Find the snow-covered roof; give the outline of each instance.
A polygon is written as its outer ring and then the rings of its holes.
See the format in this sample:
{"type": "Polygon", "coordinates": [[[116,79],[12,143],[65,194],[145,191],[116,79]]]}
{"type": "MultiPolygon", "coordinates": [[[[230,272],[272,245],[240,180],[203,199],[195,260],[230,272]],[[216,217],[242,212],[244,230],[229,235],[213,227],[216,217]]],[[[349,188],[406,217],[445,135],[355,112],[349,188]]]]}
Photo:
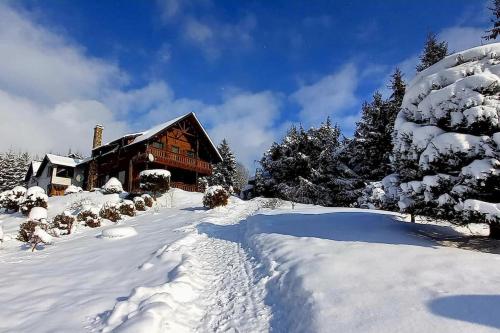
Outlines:
{"type": "Polygon", "coordinates": [[[25,181],[28,181],[31,176],[32,175],[36,175],[39,168],[42,162],[34,160],[34,161],[31,162],[29,167],[26,173],[25,177],[25,181]]]}
{"type": "Polygon", "coordinates": [[[201,129],[219,158],[222,160],[222,157],[219,152],[216,146],[213,142],[205,129],[199,120],[194,112],[190,112],[155,126],[145,131],[125,135],[118,139],[114,140],[107,144],[94,149],[97,149],[107,145],[118,141],[123,138],[134,136],[136,136],[133,141],[125,146],[129,146],[146,141],[152,138],[156,135],[178,122],[190,116],[192,116],[195,120],[201,129]]]}
{"type": "Polygon", "coordinates": [[[76,165],[80,163],[83,160],[68,157],[55,155],[51,154],[46,154],[46,158],[53,164],[71,167],[76,167],[76,165]]]}
{"type": "Polygon", "coordinates": [[[36,173],[36,176],[40,176],[40,174],[45,166],[46,163],[49,162],[53,164],[58,165],[70,167],[75,167],[83,161],[83,160],[62,156],[51,154],[46,154],[44,158],[40,163],[38,167],[38,169],[36,173]]]}

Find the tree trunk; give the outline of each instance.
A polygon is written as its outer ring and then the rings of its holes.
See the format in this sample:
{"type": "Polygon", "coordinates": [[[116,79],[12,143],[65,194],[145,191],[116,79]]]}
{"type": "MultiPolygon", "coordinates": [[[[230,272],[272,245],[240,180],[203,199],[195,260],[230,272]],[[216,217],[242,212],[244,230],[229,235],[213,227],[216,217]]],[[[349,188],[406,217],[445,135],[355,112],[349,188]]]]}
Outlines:
{"type": "Polygon", "coordinates": [[[411,222],[414,223],[415,223],[415,215],[414,214],[410,214],[411,216],[411,222]]]}
{"type": "Polygon", "coordinates": [[[490,232],[489,237],[495,239],[500,239],[500,224],[498,223],[491,223],[490,226],[490,232]]]}

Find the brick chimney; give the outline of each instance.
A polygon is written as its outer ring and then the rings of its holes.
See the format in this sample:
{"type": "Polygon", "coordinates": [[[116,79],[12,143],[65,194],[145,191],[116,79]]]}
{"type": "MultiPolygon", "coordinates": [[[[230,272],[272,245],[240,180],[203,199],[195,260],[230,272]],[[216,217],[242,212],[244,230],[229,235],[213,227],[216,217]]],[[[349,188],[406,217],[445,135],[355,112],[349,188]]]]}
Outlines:
{"type": "Polygon", "coordinates": [[[103,126],[98,124],[99,125],[96,125],[94,129],[93,144],[93,149],[102,145],[103,126]]]}

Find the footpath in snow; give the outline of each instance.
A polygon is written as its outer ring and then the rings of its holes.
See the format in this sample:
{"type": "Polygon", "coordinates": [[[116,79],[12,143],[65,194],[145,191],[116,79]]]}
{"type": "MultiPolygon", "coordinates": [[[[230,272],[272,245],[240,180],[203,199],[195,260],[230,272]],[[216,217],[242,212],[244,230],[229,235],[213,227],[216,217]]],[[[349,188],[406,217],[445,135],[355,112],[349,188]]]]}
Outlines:
{"type": "MultiPolygon", "coordinates": [[[[121,222],[119,228],[106,231],[109,227],[82,229],[35,253],[22,249],[14,239],[4,243],[0,251],[0,332],[344,332],[497,332],[500,328],[500,255],[440,246],[421,234],[457,235],[450,227],[400,222],[399,215],[377,211],[296,205],[294,210],[287,202],[276,209],[263,208],[270,205],[266,199],[242,201],[233,197],[227,207],[207,210],[201,207],[201,194],[175,190],[173,207],[148,212],[121,222]]],[[[18,216],[0,215],[0,222],[9,234],[22,219],[18,216]]],[[[48,207],[63,210],[65,198],[53,198],[48,207]]]]}

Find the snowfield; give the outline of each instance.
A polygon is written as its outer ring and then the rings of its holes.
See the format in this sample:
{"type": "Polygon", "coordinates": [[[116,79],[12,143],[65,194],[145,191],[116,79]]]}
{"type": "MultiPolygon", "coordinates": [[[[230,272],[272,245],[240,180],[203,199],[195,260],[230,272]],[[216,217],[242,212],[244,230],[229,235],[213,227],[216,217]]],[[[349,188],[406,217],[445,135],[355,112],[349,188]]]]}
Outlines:
{"type": "MultiPolygon", "coordinates": [[[[422,234],[458,235],[457,231],[445,226],[406,223],[399,214],[378,211],[298,205],[294,209],[286,202],[276,209],[265,208],[269,200],[257,198],[246,202],[232,197],[227,207],[205,210],[202,206],[202,194],[174,190],[170,207],[149,210],[115,224],[110,222],[98,228],[79,228],[71,235],[54,238],[52,244],[32,253],[14,238],[18,225],[26,219],[20,215],[0,214],[0,221],[5,235],[0,250],[0,332],[333,332],[497,332],[500,328],[500,255],[441,246],[422,234]]],[[[118,196],[84,192],[49,199],[49,219],[69,206],[76,196],[98,201],[116,200],[118,196]]]]}

